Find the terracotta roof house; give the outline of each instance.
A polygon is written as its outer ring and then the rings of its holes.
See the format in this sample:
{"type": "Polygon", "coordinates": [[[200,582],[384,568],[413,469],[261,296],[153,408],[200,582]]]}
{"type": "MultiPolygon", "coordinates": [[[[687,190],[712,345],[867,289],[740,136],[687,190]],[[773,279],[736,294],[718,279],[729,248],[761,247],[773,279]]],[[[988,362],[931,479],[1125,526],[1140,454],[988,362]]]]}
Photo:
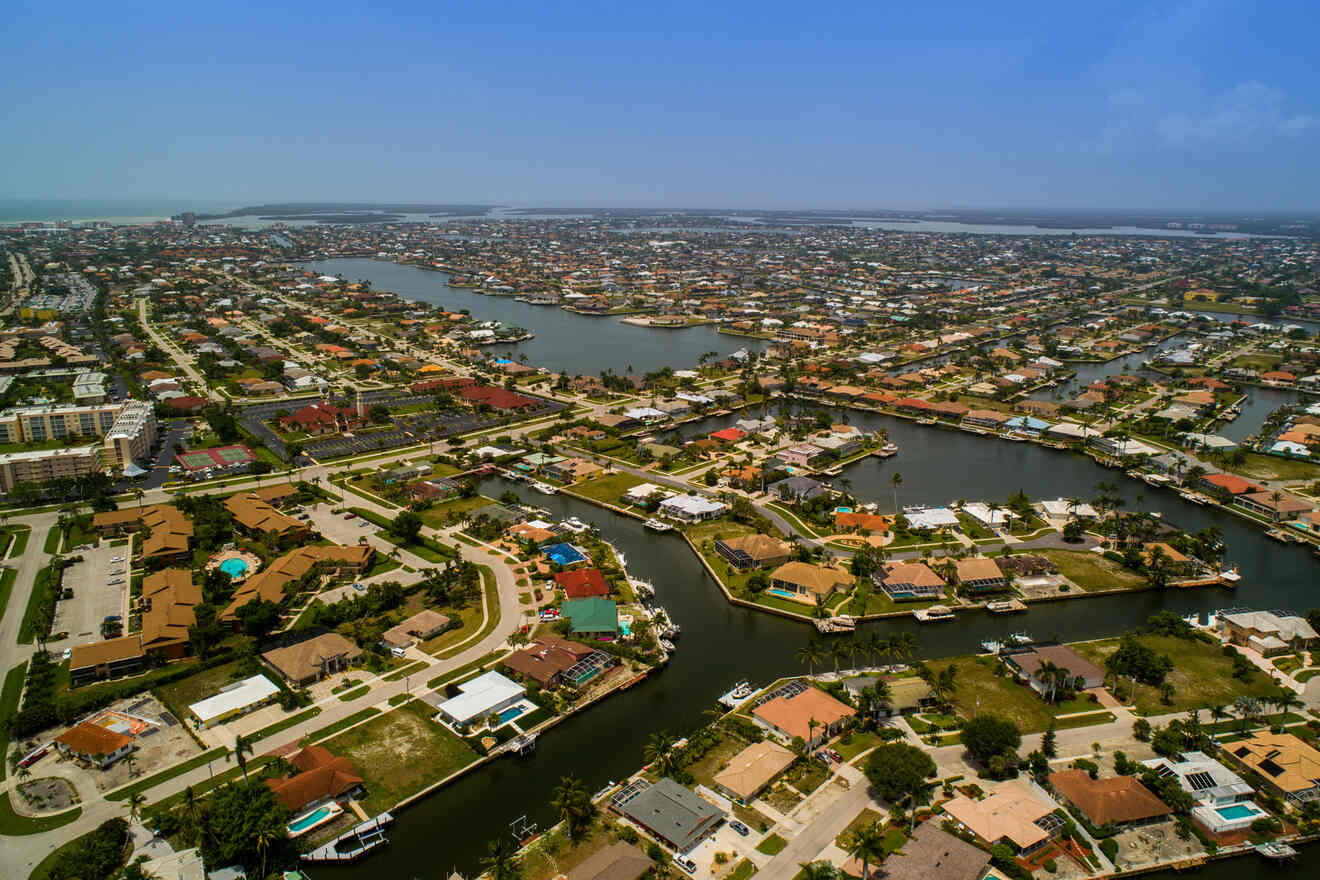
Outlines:
{"type": "Polygon", "coordinates": [[[1314,510],[1314,505],[1286,493],[1277,493],[1277,500],[1275,491],[1246,492],[1236,497],[1236,503],[1248,509],[1266,516],[1277,522],[1295,517],[1300,514],[1314,510]]]}
{"type": "Polygon", "coordinates": [[[619,841],[595,853],[567,873],[567,880],[638,880],[654,866],[654,862],[643,852],[633,845],[619,841]]]}
{"type": "Polygon", "coordinates": [[[786,748],[772,741],[764,741],[750,745],[731,758],[727,766],[714,775],[715,788],[744,805],[750,803],[780,774],[794,762],[796,756],[786,748]]]}
{"type": "Polygon", "coordinates": [[[590,568],[556,573],[554,579],[560,588],[564,590],[566,598],[573,599],[584,598],[592,596],[605,597],[609,595],[609,587],[602,574],[598,569],[590,568]]]}
{"type": "Polygon", "coordinates": [[[1109,825],[1124,826],[1144,824],[1159,820],[1171,814],[1171,809],[1132,776],[1116,776],[1093,780],[1086,770],[1071,769],[1052,773],[1048,779],[1056,794],[1073,805],[1097,827],[1109,825]]]}
{"type": "Polygon", "coordinates": [[[942,597],[947,584],[923,562],[904,562],[886,565],[874,578],[890,598],[896,601],[909,600],[922,600],[942,597]]]}
{"type": "Polygon", "coordinates": [[[1234,474],[1222,473],[1203,475],[1198,482],[1200,488],[1212,491],[1224,491],[1234,496],[1255,492],[1265,492],[1265,488],[1234,474]]]}
{"type": "Polygon", "coordinates": [[[727,539],[717,539],[714,544],[714,550],[734,568],[740,571],[787,563],[791,552],[791,546],[786,542],[768,535],[760,534],[750,534],[727,539]]]}
{"type": "Polygon", "coordinates": [[[779,696],[753,709],[753,719],[763,727],[787,741],[799,736],[812,747],[826,740],[841,727],[844,719],[855,716],[856,710],[815,687],[807,687],[803,690],[790,696],[779,696]]]}
{"type": "Polygon", "coordinates": [[[955,561],[957,583],[963,591],[974,594],[1002,591],[1008,588],[1008,581],[996,562],[992,559],[984,557],[972,557],[955,561]]]}
{"type": "Polygon", "coordinates": [[[769,577],[771,588],[789,592],[808,601],[814,601],[814,597],[818,596],[827,598],[836,591],[846,589],[852,585],[852,578],[843,570],[799,562],[787,562],[774,570],[769,577]]]}
{"type": "Polygon", "coordinates": [[[146,527],[151,534],[142,542],[141,549],[143,559],[149,561],[183,561],[188,554],[193,533],[192,523],[174,505],[150,505],[140,509],[130,508],[95,514],[91,525],[103,536],[136,532],[146,527]]]}
{"type": "Polygon", "coordinates": [[[888,532],[890,525],[890,518],[880,515],[861,512],[836,512],[834,516],[834,523],[836,528],[843,529],[856,529],[863,532],[874,533],[882,535],[888,532]]]}
{"type": "Polygon", "coordinates": [[[944,804],[945,812],[956,822],[990,845],[1006,842],[1018,853],[1030,854],[1046,844],[1064,825],[1054,814],[1055,807],[1034,794],[1024,784],[1008,783],[1000,786],[992,795],[978,801],[961,795],[944,804]]]}
{"type": "Polygon", "coordinates": [[[356,774],[356,769],[348,759],[334,754],[320,746],[308,745],[285,758],[297,770],[293,775],[263,781],[281,805],[291,813],[296,814],[304,809],[341,796],[362,786],[364,780],[356,774]]]}
{"type": "Polygon", "coordinates": [[[1225,747],[1223,753],[1239,764],[1259,774],[1275,792],[1298,806],[1320,799],[1320,752],[1299,738],[1289,733],[1278,734],[1259,732],[1225,747]]]}
{"type": "Polygon", "coordinates": [[[508,656],[502,661],[505,668],[516,676],[526,681],[533,681],[545,688],[554,688],[562,682],[564,673],[593,654],[597,649],[555,636],[541,636],[532,645],[508,656]]]}
{"type": "Polygon", "coordinates": [[[66,731],[55,739],[54,743],[59,752],[104,769],[129,753],[133,748],[133,739],[129,736],[89,722],[82,722],[66,731]]]}
{"type": "Polygon", "coordinates": [[[352,642],[338,633],[326,633],[294,644],[270,650],[262,654],[263,659],[289,682],[298,685],[314,683],[346,669],[361,656],[361,650],[352,642]]]}
{"type": "Polygon", "coordinates": [[[944,831],[933,822],[925,822],[917,827],[913,837],[897,852],[890,854],[871,874],[871,880],[977,880],[984,874],[989,862],[988,853],[944,831]]]}
{"type": "Polygon", "coordinates": [[[287,431],[303,431],[309,434],[318,435],[347,432],[360,421],[357,410],[352,407],[343,407],[324,401],[319,401],[300,409],[280,419],[281,426],[287,431]]]}

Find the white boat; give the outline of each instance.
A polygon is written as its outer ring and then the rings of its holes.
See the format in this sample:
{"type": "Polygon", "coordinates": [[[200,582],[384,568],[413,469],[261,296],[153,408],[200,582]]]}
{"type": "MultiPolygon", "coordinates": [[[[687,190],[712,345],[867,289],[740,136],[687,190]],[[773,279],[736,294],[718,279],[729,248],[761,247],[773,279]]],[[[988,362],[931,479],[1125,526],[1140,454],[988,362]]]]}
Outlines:
{"type": "Polygon", "coordinates": [[[955,612],[947,606],[943,605],[934,605],[926,609],[918,609],[913,612],[913,616],[920,622],[942,622],[955,620],[956,616],[955,612]]]}
{"type": "Polygon", "coordinates": [[[654,587],[650,582],[630,577],[629,582],[639,597],[646,598],[650,598],[655,596],[656,592],[654,587]]]}
{"type": "Polygon", "coordinates": [[[671,654],[676,650],[676,646],[670,641],[663,639],[659,639],[659,645],[667,654],[671,654]]]}
{"type": "Polygon", "coordinates": [[[877,451],[874,454],[879,457],[890,457],[897,454],[899,449],[894,443],[887,443],[877,451]]]}
{"type": "Polygon", "coordinates": [[[719,704],[729,709],[733,709],[753,696],[756,691],[746,680],[741,680],[731,689],[718,699],[719,704]]]}
{"type": "Polygon", "coordinates": [[[667,532],[673,529],[672,525],[656,518],[649,518],[644,523],[644,527],[650,530],[658,532],[667,532]]]}
{"type": "Polygon", "coordinates": [[[1236,566],[1220,572],[1219,577],[1221,581],[1232,584],[1240,583],[1241,576],[1236,566]]]}
{"type": "Polygon", "coordinates": [[[587,531],[592,527],[588,524],[583,522],[576,517],[570,517],[561,523],[562,527],[576,534],[580,534],[587,531]]]}
{"type": "Polygon", "coordinates": [[[543,494],[549,495],[553,495],[557,493],[557,489],[553,486],[539,481],[532,481],[530,485],[532,489],[543,494]]]}
{"type": "Polygon", "coordinates": [[[1256,845],[1254,848],[1257,853],[1271,860],[1284,860],[1294,858],[1298,854],[1296,849],[1285,843],[1278,841],[1270,841],[1256,845]]]}
{"type": "Polygon", "coordinates": [[[1003,646],[1003,643],[993,640],[981,641],[981,647],[988,653],[997,655],[1003,646]]]}

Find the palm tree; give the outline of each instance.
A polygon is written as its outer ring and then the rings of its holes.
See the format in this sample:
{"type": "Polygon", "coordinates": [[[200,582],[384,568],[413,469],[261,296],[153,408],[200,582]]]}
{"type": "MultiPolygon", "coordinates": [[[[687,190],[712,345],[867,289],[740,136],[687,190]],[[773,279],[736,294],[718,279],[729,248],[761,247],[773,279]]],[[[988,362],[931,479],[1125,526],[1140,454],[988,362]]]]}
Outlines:
{"type": "Polygon", "coordinates": [[[886,853],[883,836],[879,831],[876,822],[870,825],[858,828],[846,842],[846,850],[850,856],[860,861],[862,866],[862,880],[869,880],[869,865],[873,863],[880,863],[885,857],[886,853]]]}
{"type": "Polygon", "coordinates": [[[890,482],[893,488],[893,493],[895,509],[896,514],[902,512],[898,505],[897,496],[897,489],[903,482],[902,474],[896,471],[891,476],[890,482]]]}
{"type": "Polygon", "coordinates": [[[801,649],[796,653],[795,657],[799,663],[808,665],[809,669],[809,675],[814,676],[814,666],[822,662],[826,659],[825,648],[819,641],[814,640],[809,642],[801,649]]]}
{"type": "Polygon", "coordinates": [[[518,880],[522,872],[522,866],[517,858],[512,842],[502,836],[489,842],[486,856],[482,861],[482,865],[490,874],[493,880],[518,880]]]}
{"type": "Polygon", "coordinates": [[[668,731],[661,731],[651,735],[644,747],[643,754],[645,762],[657,770],[662,776],[666,775],[672,764],[670,753],[674,738],[668,731]]]}
{"type": "Polygon", "coordinates": [[[125,763],[128,769],[128,773],[131,780],[136,775],[135,771],[136,767],[136,758],[134,754],[130,752],[129,754],[125,756],[125,763]]]}
{"type": "Polygon", "coordinates": [[[895,656],[904,663],[912,659],[918,648],[918,643],[916,637],[910,633],[904,632],[893,637],[893,641],[895,656]]]}
{"type": "Polygon", "coordinates": [[[806,863],[800,863],[801,870],[797,875],[796,880],[836,880],[838,873],[836,868],[828,862],[821,861],[806,863]]]}
{"type": "Polygon", "coordinates": [[[551,806],[568,828],[570,839],[578,840],[590,825],[595,813],[595,809],[590,796],[581,780],[574,776],[566,776],[561,779],[561,783],[554,791],[551,806]]]}
{"type": "Polygon", "coordinates": [[[143,508],[144,491],[139,487],[134,487],[133,494],[139,504],[140,512],[143,508]]]}
{"type": "Polygon", "coordinates": [[[255,847],[261,859],[261,868],[259,876],[266,877],[266,866],[271,846],[282,838],[278,826],[267,824],[255,830],[254,839],[255,847]]]}
{"type": "Polygon", "coordinates": [[[864,643],[866,652],[873,662],[885,654],[888,648],[889,640],[878,632],[874,631],[865,637],[864,643]]]}
{"type": "Polygon", "coordinates": [[[128,796],[125,806],[133,822],[138,821],[141,809],[147,804],[147,797],[141,792],[135,791],[128,796]]]}
{"type": "Polygon", "coordinates": [[[236,736],[235,742],[230,752],[236,761],[243,775],[245,782],[247,781],[246,766],[246,755],[254,754],[254,748],[251,740],[243,735],[236,736]]]}

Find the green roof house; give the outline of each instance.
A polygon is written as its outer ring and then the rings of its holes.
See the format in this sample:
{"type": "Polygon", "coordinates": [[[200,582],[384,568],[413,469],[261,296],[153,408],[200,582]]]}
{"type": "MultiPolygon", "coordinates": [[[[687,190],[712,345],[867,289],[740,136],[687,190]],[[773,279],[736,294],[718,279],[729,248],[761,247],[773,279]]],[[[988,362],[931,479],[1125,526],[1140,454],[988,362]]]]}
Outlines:
{"type": "Polygon", "coordinates": [[[571,621],[571,632],[576,635],[584,635],[597,637],[617,635],[618,621],[616,602],[600,597],[590,597],[563,602],[562,613],[571,621]]]}

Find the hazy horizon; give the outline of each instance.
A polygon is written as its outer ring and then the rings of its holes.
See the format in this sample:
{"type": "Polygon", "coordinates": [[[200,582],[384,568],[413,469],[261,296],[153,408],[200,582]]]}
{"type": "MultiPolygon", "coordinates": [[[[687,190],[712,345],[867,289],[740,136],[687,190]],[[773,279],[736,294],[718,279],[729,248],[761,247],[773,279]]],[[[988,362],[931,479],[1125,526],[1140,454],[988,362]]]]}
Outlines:
{"type": "Polygon", "coordinates": [[[442,202],[548,207],[767,210],[1005,210],[1294,213],[1320,210],[1320,88],[1310,60],[1319,30],[1313,4],[1201,0],[1161,6],[1126,1],[1079,9],[1035,2],[1009,8],[967,3],[837,9],[784,3],[539,4],[426,5],[404,2],[364,7],[301,1],[277,8],[242,2],[216,7],[65,5],[57,17],[36,4],[14,10],[1,42],[8,74],[0,90],[13,123],[0,147],[0,198],[124,200],[239,205],[280,202],[442,202]]]}

